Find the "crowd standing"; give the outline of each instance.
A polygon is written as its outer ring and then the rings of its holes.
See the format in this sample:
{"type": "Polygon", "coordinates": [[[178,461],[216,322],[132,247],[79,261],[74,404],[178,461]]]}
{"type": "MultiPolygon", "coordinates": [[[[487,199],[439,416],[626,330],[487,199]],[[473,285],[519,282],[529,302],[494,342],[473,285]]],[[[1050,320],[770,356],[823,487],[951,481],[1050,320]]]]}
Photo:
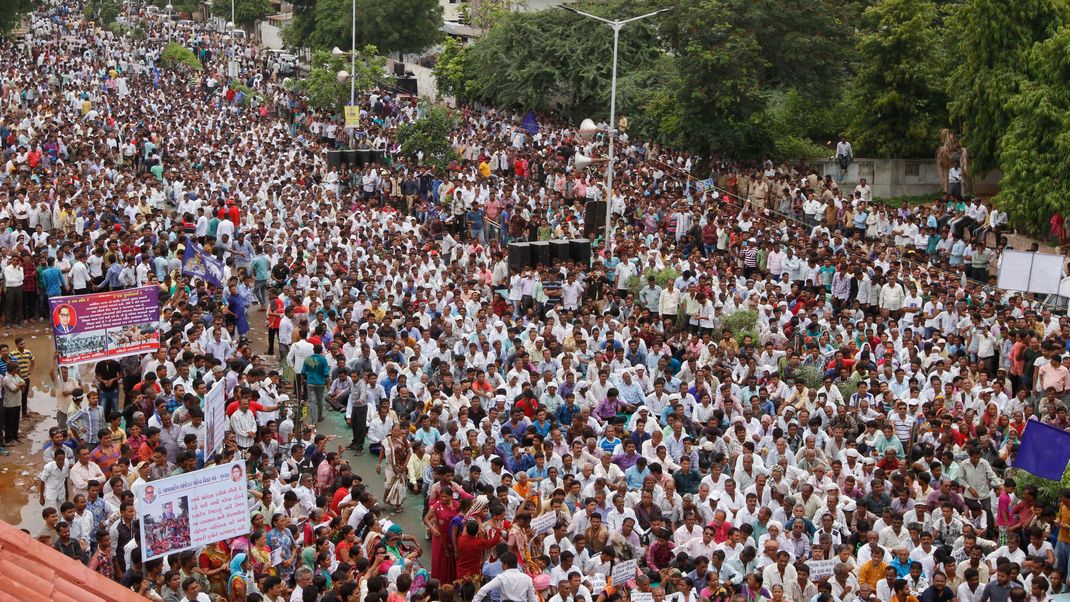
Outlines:
{"type": "MultiPolygon", "coordinates": [[[[41,3],[21,44],[3,44],[0,199],[4,322],[9,327],[47,319],[50,297],[142,286],[160,287],[160,351],[50,371],[57,415],[37,484],[46,526],[38,538],[93,570],[155,600],[301,601],[690,602],[1042,602],[1063,591],[1070,554],[1070,491],[1052,505],[1007,473],[1029,420],[1070,428],[1070,322],[993,284],[1007,215],[980,200],[947,196],[927,205],[892,208],[874,202],[868,183],[842,191],[833,179],[790,166],[711,163],[623,137],[613,198],[606,199],[598,170],[575,170],[573,155],[599,156],[601,142],[548,122],[535,133],[505,112],[457,110],[449,169],[439,170],[398,155],[394,131],[422,114],[421,105],[385,86],[362,96],[361,129],[348,129],[287,91],[256,45],[160,16],[139,17],[145,36],[117,34],[88,22],[76,2],[41,3]],[[134,500],[156,479],[235,460],[247,462],[252,530],[246,536],[143,562],[134,500]],[[594,260],[510,269],[505,242],[593,238],[594,260]],[[221,450],[204,450],[204,396],[219,381],[227,397],[228,430],[221,450]],[[192,239],[226,264],[221,287],[181,274],[183,253],[192,239]],[[387,161],[358,167],[330,165],[325,152],[347,144],[383,149],[387,161]],[[169,40],[189,46],[203,63],[203,73],[160,66],[161,50],[169,40]],[[615,226],[609,242],[585,220],[584,203],[608,199],[615,226]],[[406,533],[394,520],[410,494],[424,499],[423,532],[406,533]],[[337,450],[316,424],[342,413],[353,438],[337,450]],[[355,473],[344,457],[375,453],[377,475],[355,473]],[[613,583],[613,568],[632,559],[639,565],[624,583],[613,583]],[[387,484],[381,500],[365,484],[378,477],[387,484]]],[[[17,441],[35,360],[21,339],[0,346],[5,442],[17,441]]]]}

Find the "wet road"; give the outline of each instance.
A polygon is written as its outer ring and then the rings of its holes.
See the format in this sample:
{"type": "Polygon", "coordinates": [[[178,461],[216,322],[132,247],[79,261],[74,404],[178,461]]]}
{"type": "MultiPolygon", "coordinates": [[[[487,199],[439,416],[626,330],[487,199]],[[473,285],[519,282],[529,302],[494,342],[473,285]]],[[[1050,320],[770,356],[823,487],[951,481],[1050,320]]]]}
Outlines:
{"type": "Polygon", "coordinates": [[[37,501],[35,479],[43,465],[42,447],[46,443],[48,430],[57,424],[55,419],[56,405],[51,392],[49,370],[54,360],[54,351],[50,330],[42,323],[29,327],[10,329],[5,328],[0,334],[0,341],[14,349],[14,339],[19,336],[25,337],[27,348],[34,354],[35,366],[31,379],[31,392],[28,405],[31,415],[30,419],[23,419],[20,428],[22,441],[19,445],[7,448],[11,455],[0,457],[0,520],[28,530],[33,534],[42,527],[41,508],[37,501]],[[36,424],[28,424],[36,419],[36,424]]]}

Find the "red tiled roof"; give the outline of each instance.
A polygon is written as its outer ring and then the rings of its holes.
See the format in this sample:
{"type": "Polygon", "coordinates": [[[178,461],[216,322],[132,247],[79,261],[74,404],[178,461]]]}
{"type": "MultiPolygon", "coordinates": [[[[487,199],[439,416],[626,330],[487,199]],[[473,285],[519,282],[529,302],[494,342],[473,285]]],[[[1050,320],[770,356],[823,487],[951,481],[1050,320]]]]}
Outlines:
{"type": "Polygon", "coordinates": [[[0,521],[0,602],[144,602],[146,598],[90,570],[85,566],[34,539],[6,522],[0,521]]]}

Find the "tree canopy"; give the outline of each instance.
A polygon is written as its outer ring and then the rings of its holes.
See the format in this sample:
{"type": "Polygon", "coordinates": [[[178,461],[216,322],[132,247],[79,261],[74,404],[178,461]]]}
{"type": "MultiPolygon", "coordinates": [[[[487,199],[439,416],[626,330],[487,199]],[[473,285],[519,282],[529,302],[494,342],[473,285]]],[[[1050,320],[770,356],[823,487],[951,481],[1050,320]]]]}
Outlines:
{"type": "Polygon", "coordinates": [[[1007,211],[1013,223],[1024,224],[1037,228],[1045,228],[1049,219],[1056,213],[1062,213],[1064,218],[1070,207],[1070,120],[1070,89],[1066,86],[1070,78],[1070,26],[1063,26],[1050,38],[1036,45],[1025,53],[1026,77],[1020,84],[1020,89],[1007,104],[1010,115],[1006,131],[999,143],[998,164],[1004,172],[997,200],[1007,211]]]}
{"type": "Polygon", "coordinates": [[[860,148],[886,156],[911,157],[930,155],[938,145],[937,132],[947,123],[946,98],[944,92],[942,56],[939,51],[936,4],[930,0],[883,0],[864,11],[858,44],[859,56],[858,72],[850,87],[850,97],[853,107],[850,134],[860,148]]]}
{"type": "Polygon", "coordinates": [[[423,105],[419,107],[421,114],[416,121],[401,126],[398,131],[398,138],[403,156],[444,170],[456,155],[450,143],[450,134],[456,120],[444,106],[423,105]]]}
{"type": "Polygon", "coordinates": [[[31,9],[32,4],[31,0],[5,0],[0,3],[0,34],[5,34],[11,30],[18,24],[24,13],[31,9]]]}
{"type": "MultiPolygon", "coordinates": [[[[339,81],[337,76],[339,71],[351,72],[352,66],[348,56],[335,57],[328,51],[315,51],[312,58],[310,72],[306,77],[296,81],[292,84],[303,93],[313,108],[341,113],[349,100],[351,87],[349,80],[339,81]]],[[[356,91],[360,93],[382,83],[389,83],[385,75],[386,59],[379,55],[375,46],[365,46],[355,62],[355,74],[351,74],[356,80],[356,91]]]]}
{"type": "MultiPolygon", "coordinates": [[[[234,21],[237,26],[250,27],[272,13],[272,7],[269,0],[234,0],[234,21]]],[[[224,0],[216,0],[212,6],[213,15],[229,20],[231,19],[231,3],[224,0]]]]}
{"type": "MultiPolygon", "coordinates": [[[[436,0],[392,0],[386,3],[379,0],[356,0],[356,34],[358,47],[374,44],[383,54],[420,52],[441,40],[442,9],[436,0]]],[[[286,31],[287,41],[293,45],[329,50],[335,46],[346,50],[351,46],[353,1],[349,0],[307,0],[295,4],[295,23],[286,31]]]]}
{"type": "Polygon", "coordinates": [[[956,62],[948,81],[949,110],[952,122],[961,125],[964,145],[970,150],[972,170],[979,174],[997,168],[997,156],[1000,139],[1007,130],[1011,116],[1010,100],[1016,95],[1026,75],[1022,67],[1024,56],[1035,44],[1048,38],[1066,19],[1066,3],[1062,0],[1018,0],[1011,2],[996,0],[966,0],[955,10],[950,27],[953,39],[957,40],[955,51],[956,62]]]}

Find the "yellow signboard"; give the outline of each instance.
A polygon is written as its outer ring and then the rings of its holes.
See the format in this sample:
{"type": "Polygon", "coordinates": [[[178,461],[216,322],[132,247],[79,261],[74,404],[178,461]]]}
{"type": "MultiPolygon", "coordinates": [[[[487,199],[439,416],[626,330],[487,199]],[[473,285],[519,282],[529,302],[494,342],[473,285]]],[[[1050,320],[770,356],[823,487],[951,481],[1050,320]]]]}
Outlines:
{"type": "Polygon", "coordinates": [[[345,106],[344,109],[345,123],[345,127],[349,128],[352,127],[359,127],[360,110],[358,106],[345,106]]]}

